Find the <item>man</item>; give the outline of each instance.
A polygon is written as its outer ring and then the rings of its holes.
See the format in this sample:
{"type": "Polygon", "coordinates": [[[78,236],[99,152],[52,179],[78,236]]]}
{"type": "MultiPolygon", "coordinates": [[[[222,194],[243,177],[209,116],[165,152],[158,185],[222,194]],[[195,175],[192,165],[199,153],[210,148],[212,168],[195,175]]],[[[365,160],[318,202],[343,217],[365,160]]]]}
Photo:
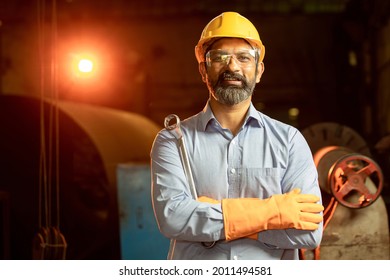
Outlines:
{"type": "Polygon", "coordinates": [[[167,130],[160,131],[155,140],[151,151],[152,201],[156,219],[161,233],[172,240],[168,259],[298,259],[298,248],[317,248],[322,238],[322,208],[316,170],[309,147],[300,132],[293,127],[270,118],[255,109],[251,101],[255,85],[259,82],[264,71],[263,61],[265,49],[256,29],[250,21],[235,12],[226,12],[213,19],[204,29],[195,51],[200,73],[209,90],[209,99],[203,111],[181,122],[181,129],[184,137],[198,197],[192,197],[184,171],[176,138],[167,130]]]}

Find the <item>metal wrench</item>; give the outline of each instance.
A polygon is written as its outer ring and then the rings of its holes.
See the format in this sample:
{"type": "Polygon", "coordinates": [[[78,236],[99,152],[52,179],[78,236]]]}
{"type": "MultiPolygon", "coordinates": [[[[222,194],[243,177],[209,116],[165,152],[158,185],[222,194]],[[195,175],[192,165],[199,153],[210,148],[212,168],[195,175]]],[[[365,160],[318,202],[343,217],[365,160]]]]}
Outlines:
{"type": "MultiPolygon", "coordinates": [[[[179,145],[179,150],[184,170],[187,180],[189,184],[191,194],[194,200],[198,199],[197,193],[194,182],[191,169],[187,152],[185,143],[184,138],[181,131],[180,124],[180,119],[176,114],[171,114],[166,117],[164,121],[164,125],[167,130],[171,132],[175,137],[178,141],[179,145]],[[169,123],[175,118],[175,123],[171,124],[169,123]]],[[[212,242],[201,242],[205,248],[211,248],[215,246],[216,240],[212,242]]],[[[176,240],[171,240],[171,247],[170,251],[172,255],[176,240]]]]}
{"type": "Polygon", "coordinates": [[[194,199],[197,200],[198,198],[191,169],[188,156],[184,139],[180,126],[180,119],[177,115],[173,114],[170,114],[165,118],[164,123],[165,128],[171,132],[175,137],[178,141],[179,145],[179,150],[184,170],[190,189],[191,194],[194,199]],[[174,119],[175,119],[175,123],[171,124],[169,123],[174,119]]]}

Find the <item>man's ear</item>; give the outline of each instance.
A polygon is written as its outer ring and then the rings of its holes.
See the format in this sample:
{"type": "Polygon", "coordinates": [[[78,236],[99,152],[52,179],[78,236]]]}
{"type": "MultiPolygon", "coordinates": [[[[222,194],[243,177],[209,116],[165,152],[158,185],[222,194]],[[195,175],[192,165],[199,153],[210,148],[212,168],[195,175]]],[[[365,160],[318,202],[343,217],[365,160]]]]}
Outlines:
{"type": "Polygon", "coordinates": [[[201,75],[203,82],[206,83],[207,79],[207,73],[206,64],[205,62],[201,62],[200,64],[199,62],[198,68],[199,66],[199,71],[201,75]]]}
{"type": "Polygon", "coordinates": [[[265,69],[264,63],[261,61],[260,63],[259,61],[257,68],[256,83],[259,83],[263,73],[265,69]]]}

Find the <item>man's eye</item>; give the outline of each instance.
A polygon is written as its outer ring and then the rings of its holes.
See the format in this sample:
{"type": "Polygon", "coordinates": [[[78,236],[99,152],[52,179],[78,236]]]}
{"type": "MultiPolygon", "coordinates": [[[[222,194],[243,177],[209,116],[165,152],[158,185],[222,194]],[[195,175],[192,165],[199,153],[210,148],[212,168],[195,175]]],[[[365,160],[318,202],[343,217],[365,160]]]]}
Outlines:
{"type": "Polygon", "coordinates": [[[226,60],[228,56],[229,55],[225,55],[219,54],[221,55],[214,55],[216,56],[212,57],[212,61],[217,62],[221,62],[226,60]]]}
{"type": "Polygon", "coordinates": [[[248,55],[244,54],[241,54],[237,55],[237,60],[239,60],[241,62],[247,62],[251,61],[251,57],[248,55]]]}

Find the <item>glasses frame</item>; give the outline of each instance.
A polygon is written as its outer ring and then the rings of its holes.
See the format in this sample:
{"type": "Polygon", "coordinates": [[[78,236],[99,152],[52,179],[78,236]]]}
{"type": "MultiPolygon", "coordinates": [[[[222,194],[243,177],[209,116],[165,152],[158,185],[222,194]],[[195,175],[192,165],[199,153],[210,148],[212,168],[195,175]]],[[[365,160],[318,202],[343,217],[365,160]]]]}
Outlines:
{"type": "Polygon", "coordinates": [[[223,49],[213,49],[208,51],[205,56],[205,62],[208,67],[217,66],[218,66],[218,68],[224,67],[230,64],[231,59],[234,58],[236,62],[239,66],[243,68],[247,68],[251,66],[255,66],[257,62],[260,55],[260,50],[255,48],[253,49],[239,49],[235,50],[223,49]],[[252,57],[254,58],[253,64],[252,62],[247,62],[240,60],[240,59],[236,57],[240,55],[247,53],[252,57]],[[219,52],[221,56],[225,56],[224,58],[220,57],[221,61],[212,61],[212,53],[215,52],[219,52]]]}

